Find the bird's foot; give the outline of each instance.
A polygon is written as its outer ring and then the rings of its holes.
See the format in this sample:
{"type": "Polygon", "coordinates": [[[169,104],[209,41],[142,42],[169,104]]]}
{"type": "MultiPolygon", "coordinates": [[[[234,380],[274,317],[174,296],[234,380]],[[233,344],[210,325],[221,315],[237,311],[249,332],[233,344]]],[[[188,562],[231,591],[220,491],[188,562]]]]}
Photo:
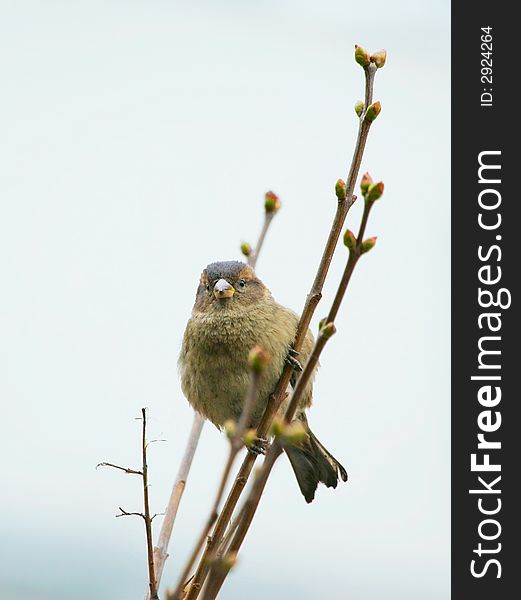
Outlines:
{"type": "Polygon", "coordinates": [[[292,347],[290,347],[287,355],[285,360],[286,364],[290,365],[295,372],[302,372],[303,368],[297,357],[301,354],[292,347]]]}
{"type": "Polygon", "coordinates": [[[265,455],[269,444],[268,439],[258,437],[247,447],[248,451],[256,456],[261,455],[265,455]]]}

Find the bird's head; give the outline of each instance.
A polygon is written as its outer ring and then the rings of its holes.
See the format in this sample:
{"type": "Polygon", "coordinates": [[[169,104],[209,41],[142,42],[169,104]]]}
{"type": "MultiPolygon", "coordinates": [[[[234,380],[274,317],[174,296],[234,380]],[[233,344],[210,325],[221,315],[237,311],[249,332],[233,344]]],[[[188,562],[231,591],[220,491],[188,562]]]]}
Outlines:
{"type": "Polygon", "coordinates": [[[238,261],[228,261],[211,263],[202,272],[196,296],[195,309],[201,311],[232,309],[250,306],[271,297],[268,289],[256,276],[252,268],[246,264],[238,261]]]}

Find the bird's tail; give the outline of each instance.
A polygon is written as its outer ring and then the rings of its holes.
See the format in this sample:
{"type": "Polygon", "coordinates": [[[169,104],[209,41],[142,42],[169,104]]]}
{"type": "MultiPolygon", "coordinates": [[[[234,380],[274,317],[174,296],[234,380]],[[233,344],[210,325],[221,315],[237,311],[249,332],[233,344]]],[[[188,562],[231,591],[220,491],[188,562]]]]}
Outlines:
{"type": "Polygon", "coordinates": [[[284,449],[289,459],[295,474],[298,484],[306,502],[310,503],[314,498],[318,483],[322,482],[328,487],[336,488],[339,476],[343,481],[347,481],[348,476],[344,467],[339,463],[321,443],[309,428],[306,417],[303,413],[299,418],[302,422],[307,434],[306,438],[298,444],[285,444],[284,449]]]}

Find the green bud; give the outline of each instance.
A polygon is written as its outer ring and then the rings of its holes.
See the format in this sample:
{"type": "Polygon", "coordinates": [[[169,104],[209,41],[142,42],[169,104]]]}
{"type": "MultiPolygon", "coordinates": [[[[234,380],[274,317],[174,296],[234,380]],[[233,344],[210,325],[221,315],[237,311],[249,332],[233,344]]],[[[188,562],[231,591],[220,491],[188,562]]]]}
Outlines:
{"type": "Polygon", "coordinates": [[[361,246],[361,254],[364,254],[368,252],[375,246],[377,238],[376,237],[372,237],[363,241],[362,245],[361,246]]]}
{"type": "Polygon", "coordinates": [[[319,332],[326,323],[327,319],[326,316],[319,321],[319,332]]]}
{"type": "Polygon", "coordinates": [[[383,49],[373,53],[370,57],[370,61],[374,63],[375,64],[377,68],[381,68],[385,65],[386,59],[386,51],[387,50],[383,49]]]}
{"type": "Polygon", "coordinates": [[[371,177],[367,171],[362,177],[360,184],[361,191],[364,196],[366,195],[369,188],[373,181],[371,177]]]}
{"type": "Polygon", "coordinates": [[[335,188],[336,195],[339,201],[345,200],[346,196],[346,186],[345,182],[341,179],[338,179],[336,183],[335,188]]]}
{"type": "Polygon", "coordinates": [[[285,424],[283,419],[277,416],[276,416],[273,421],[270,430],[270,434],[274,437],[278,437],[282,435],[285,429],[285,424]]]}
{"type": "Polygon", "coordinates": [[[243,242],[240,247],[242,254],[247,257],[251,255],[252,251],[252,248],[250,244],[246,242],[243,242]]]}
{"type": "Polygon", "coordinates": [[[223,569],[227,572],[232,569],[235,565],[237,561],[237,553],[233,552],[228,553],[222,557],[221,561],[221,565],[223,569]]]}
{"type": "Polygon", "coordinates": [[[233,552],[230,552],[219,558],[215,558],[208,563],[218,572],[222,574],[227,574],[235,565],[237,561],[237,553],[233,552]]]}
{"type": "Polygon", "coordinates": [[[336,332],[336,328],[334,324],[335,323],[329,322],[323,326],[320,332],[320,335],[327,339],[328,339],[333,336],[336,332]]]}
{"type": "Polygon", "coordinates": [[[298,421],[295,421],[290,424],[286,426],[284,431],[283,436],[288,443],[292,444],[297,444],[301,442],[306,439],[307,433],[302,423],[298,421]]]}
{"type": "Polygon", "coordinates": [[[354,108],[356,113],[358,117],[361,117],[362,114],[365,106],[363,101],[359,101],[355,104],[354,108]]]}
{"type": "Polygon", "coordinates": [[[273,213],[279,210],[281,206],[281,203],[278,197],[274,192],[268,191],[265,195],[265,211],[268,213],[273,213]]]}
{"type": "Polygon", "coordinates": [[[372,123],[377,117],[380,113],[381,111],[381,105],[379,101],[377,101],[369,106],[366,113],[365,118],[366,122],[372,123]]]}
{"type": "Polygon", "coordinates": [[[343,241],[344,245],[351,251],[355,249],[356,245],[356,239],[352,231],[348,229],[347,229],[344,234],[343,241]]]}
{"type": "Polygon", "coordinates": [[[292,444],[297,444],[306,438],[307,433],[303,425],[300,421],[295,421],[288,425],[281,417],[276,417],[271,425],[270,434],[274,437],[280,438],[282,442],[288,442],[292,444]]]}
{"type": "Polygon", "coordinates": [[[257,439],[257,433],[256,429],[248,429],[245,433],[243,437],[244,444],[248,447],[253,445],[257,439]]]}
{"type": "Polygon", "coordinates": [[[366,199],[367,202],[373,202],[379,199],[383,195],[384,189],[384,182],[379,182],[370,185],[367,192],[366,199]]]}
{"type": "Polygon", "coordinates": [[[262,372],[269,361],[269,355],[257,344],[250,352],[248,358],[248,363],[250,368],[254,373],[258,374],[262,373],[262,372]]]}
{"type": "Polygon", "coordinates": [[[229,439],[232,439],[236,434],[236,423],[233,419],[230,419],[226,420],[223,426],[224,431],[226,435],[229,439]]]}
{"type": "Polygon", "coordinates": [[[366,51],[361,47],[357,45],[355,45],[355,61],[363,67],[365,67],[370,64],[370,57],[367,51],[366,51]]]}

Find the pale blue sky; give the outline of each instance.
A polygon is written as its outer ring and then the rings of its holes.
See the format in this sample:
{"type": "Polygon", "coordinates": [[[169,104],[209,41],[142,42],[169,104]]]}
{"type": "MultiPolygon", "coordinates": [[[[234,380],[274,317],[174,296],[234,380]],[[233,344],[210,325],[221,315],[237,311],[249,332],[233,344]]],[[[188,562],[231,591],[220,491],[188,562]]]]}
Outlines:
{"type": "MultiPolygon", "coordinates": [[[[363,95],[362,70],[352,60],[353,44],[389,51],[388,65],[377,75],[376,96],[384,108],[371,133],[362,169],[385,181],[387,193],[375,209],[367,234],[379,236],[377,247],[361,264],[337,322],[338,332],[323,356],[310,422],[318,435],[349,470],[350,481],[333,492],[322,488],[311,506],[303,502],[286,459],[277,465],[236,569],[223,592],[223,598],[329,600],[437,600],[449,598],[449,350],[449,225],[450,29],[449,3],[434,0],[378,2],[115,2],[0,1],[0,128],[3,140],[0,150],[0,338],[3,480],[0,502],[0,596],[6,600],[128,600],[143,597],[147,583],[142,522],[114,517],[118,505],[139,510],[141,491],[137,479],[93,468],[102,459],[136,466],[139,461],[139,408],[149,406],[150,436],[169,440],[151,447],[152,504],[157,511],[163,510],[192,417],[179,385],[175,362],[200,271],[211,260],[238,258],[238,243],[255,239],[260,226],[263,192],[273,188],[284,202],[257,267],[278,301],[300,311],[334,212],[334,181],[346,174],[358,125],[352,107],[363,95]]],[[[213,426],[206,426],[181,511],[163,581],[172,583],[208,511],[226,451],[226,442],[213,426]]],[[[327,311],[346,256],[340,247],[312,327],[327,311]]],[[[347,221],[355,229],[361,210],[356,205],[347,221]]]]}

